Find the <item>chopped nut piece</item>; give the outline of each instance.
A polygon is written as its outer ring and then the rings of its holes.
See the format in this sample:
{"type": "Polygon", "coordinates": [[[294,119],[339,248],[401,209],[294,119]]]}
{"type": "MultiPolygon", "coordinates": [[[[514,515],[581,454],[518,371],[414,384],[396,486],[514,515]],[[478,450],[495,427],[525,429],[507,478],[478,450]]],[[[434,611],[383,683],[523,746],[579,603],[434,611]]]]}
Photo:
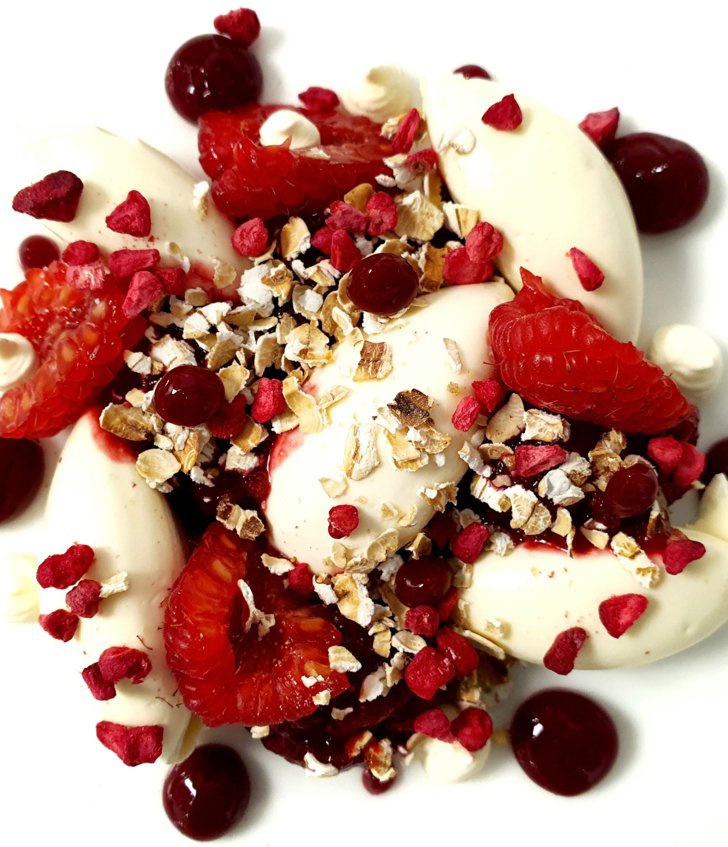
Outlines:
{"type": "Polygon", "coordinates": [[[374,425],[370,422],[362,423],[356,422],[351,425],[346,441],[343,465],[347,477],[354,480],[365,479],[380,463],[380,458],[374,425]]]}
{"type": "Polygon", "coordinates": [[[310,232],[304,220],[299,217],[291,217],[282,228],[279,241],[280,245],[280,252],[284,259],[291,260],[306,252],[310,246],[310,232]]]}
{"type": "Polygon", "coordinates": [[[479,476],[482,476],[486,468],[485,463],[479,451],[475,448],[466,440],[458,453],[460,457],[472,471],[479,476]]]}
{"type": "Polygon", "coordinates": [[[323,778],[334,776],[340,771],[332,764],[320,762],[311,752],[306,752],[303,761],[305,767],[309,773],[316,777],[323,778]]]}
{"type": "Polygon", "coordinates": [[[534,440],[551,443],[569,438],[569,428],[561,416],[549,413],[539,409],[528,409],[525,413],[525,429],[521,436],[522,440],[534,440]]]}
{"type": "Polygon", "coordinates": [[[514,529],[521,529],[525,528],[534,511],[537,504],[538,500],[535,494],[519,485],[515,485],[505,489],[504,494],[509,498],[511,509],[511,516],[510,526],[514,529]]]}
{"type": "Polygon", "coordinates": [[[562,537],[566,537],[573,530],[573,523],[571,515],[567,509],[561,507],[557,509],[557,516],[551,528],[554,533],[562,537]]]}
{"type": "Polygon", "coordinates": [[[391,347],[385,342],[376,342],[364,341],[360,354],[359,362],[353,378],[355,382],[373,379],[382,379],[389,375],[393,368],[391,347]]]}
{"type": "Polygon", "coordinates": [[[447,248],[439,248],[435,247],[430,243],[426,243],[423,247],[424,262],[422,266],[422,275],[420,281],[420,287],[422,291],[433,292],[438,291],[444,282],[444,267],[445,257],[449,251],[447,248]]]}
{"type": "Polygon", "coordinates": [[[445,202],[442,207],[445,217],[445,223],[448,229],[460,238],[465,238],[472,230],[480,220],[480,214],[478,210],[470,208],[464,205],[451,202],[445,202]]]}
{"type": "Polygon", "coordinates": [[[250,729],[250,734],[253,739],[261,739],[267,737],[270,733],[270,726],[251,726],[250,729]]]}
{"type": "Polygon", "coordinates": [[[493,442],[504,442],[516,437],[525,429],[525,412],[523,402],[519,395],[512,393],[508,400],[490,419],[486,427],[486,437],[493,442]]]}
{"type": "Polygon", "coordinates": [[[359,702],[365,702],[372,701],[385,694],[388,689],[386,682],[386,671],[384,666],[381,666],[366,676],[361,684],[359,692],[359,702]]]}
{"type": "Polygon", "coordinates": [[[421,532],[415,536],[412,542],[406,546],[406,550],[412,554],[412,558],[416,560],[430,555],[432,551],[432,542],[428,536],[421,532]]]}
{"type": "Polygon", "coordinates": [[[343,646],[337,645],[328,648],[328,655],[329,665],[333,671],[344,673],[349,672],[355,672],[361,669],[362,665],[350,651],[343,646]]]}
{"type": "Polygon", "coordinates": [[[523,527],[524,534],[530,536],[539,535],[551,527],[552,521],[551,515],[548,509],[541,503],[537,503],[534,508],[532,513],[523,527]]]}
{"type": "Polygon", "coordinates": [[[321,706],[325,706],[329,705],[331,698],[331,693],[328,689],[324,689],[319,692],[313,696],[313,702],[317,705],[321,706]]]}
{"type": "Polygon", "coordinates": [[[352,206],[362,213],[366,213],[368,202],[374,194],[374,190],[373,186],[367,183],[361,183],[349,191],[344,196],[344,201],[352,206]]]}
{"type": "Polygon", "coordinates": [[[558,469],[564,472],[572,483],[576,486],[580,487],[584,485],[591,476],[591,465],[589,461],[575,452],[571,452],[565,461],[560,465],[558,469]]]}
{"type": "Polygon", "coordinates": [[[602,526],[592,521],[588,521],[583,525],[579,529],[583,536],[594,546],[603,550],[609,545],[610,540],[608,534],[602,526]]]}
{"type": "Polygon", "coordinates": [[[419,242],[430,242],[437,231],[443,226],[445,218],[442,210],[418,189],[395,199],[398,217],[395,232],[401,236],[405,236],[419,242]]]}
{"type": "Polygon", "coordinates": [[[513,540],[507,533],[500,531],[492,533],[486,544],[486,550],[502,557],[509,555],[515,547],[513,540]]]}

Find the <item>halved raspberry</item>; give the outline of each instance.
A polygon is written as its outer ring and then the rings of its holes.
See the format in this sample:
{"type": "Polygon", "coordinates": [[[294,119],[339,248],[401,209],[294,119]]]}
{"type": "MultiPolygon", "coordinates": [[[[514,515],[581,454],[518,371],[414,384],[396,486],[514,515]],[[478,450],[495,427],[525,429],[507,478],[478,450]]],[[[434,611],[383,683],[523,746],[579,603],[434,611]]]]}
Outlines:
{"type": "Polygon", "coordinates": [[[271,574],[260,562],[261,550],[216,523],[208,529],[173,588],[166,611],[164,633],[168,663],[179,684],[185,704],[211,726],[224,724],[265,725],[298,720],[316,711],[315,695],[327,689],[333,698],[350,687],[346,675],[332,671],[329,665],[328,647],[341,643],[341,632],[328,620],[326,607],[308,604],[286,588],[282,579],[271,574]],[[243,579],[250,588],[257,607],[264,613],[274,615],[275,621],[266,634],[260,636],[257,625],[244,629],[250,611],[238,583],[243,579]],[[303,679],[316,681],[308,688],[303,679]]]}
{"type": "Polygon", "coordinates": [[[379,135],[379,126],[365,118],[334,112],[320,113],[297,107],[274,105],[255,105],[227,112],[211,112],[201,116],[199,136],[200,161],[204,170],[213,180],[212,194],[217,205],[225,213],[239,217],[260,217],[266,220],[278,214],[296,215],[322,211],[334,200],[362,182],[373,183],[377,175],[388,171],[381,160],[392,154],[391,144],[379,135]],[[259,141],[259,129],[268,116],[281,108],[293,109],[315,123],[321,136],[320,148],[314,153],[310,148],[291,149],[286,145],[262,146],[259,141]]]}
{"type": "Polygon", "coordinates": [[[657,366],[647,361],[634,345],[617,341],[577,301],[557,298],[546,289],[540,278],[522,268],[523,288],[511,302],[496,307],[490,315],[490,339],[501,380],[530,403],[576,420],[583,420],[631,433],[653,434],[669,430],[695,413],[694,407],[687,401],[673,381],[657,366]]]}
{"type": "Polygon", "coordinates": [[[67,265],[56,263],[45,269],[32,269],[26,275],[26,280],[11,291],[0,290],[0,332],[17,332],[32,341],[40,366],[28,379],[5,393],[0,400],[0,437],[48,437],[54,435],[76,419],[100,389],[109,383],[123,363],[123,350],[133,348],[143,334],[146,322],[140,319],[128,320],[123,313],[124,292],[111,282],[106,282],[102,290],[81,290],[67,285],[67,265]]]}

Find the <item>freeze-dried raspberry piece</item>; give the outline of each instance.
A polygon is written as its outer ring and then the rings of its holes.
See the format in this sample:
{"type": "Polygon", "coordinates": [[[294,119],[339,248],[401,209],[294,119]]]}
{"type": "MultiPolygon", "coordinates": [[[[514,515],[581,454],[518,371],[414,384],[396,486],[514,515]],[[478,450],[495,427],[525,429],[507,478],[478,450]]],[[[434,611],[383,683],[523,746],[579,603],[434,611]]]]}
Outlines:
{"type": "Polygon", "coordinates": [[[487,262],[497,257],[503,249],[503,235],[489,223],[482,221],[475,225],[465,239],[465,248],[468,256],[472,262],[479,263],[487,262]]]}
{"type": "Polygon", "coordinates": [[[141,250],[127,249],[121,249],[111,253],[108,258],[109,271],[117,277],[126,277],[131,276],[139,271],[146,270],[150,270],[156,267],[160,260],[160,252],[156,249],[145,249],[141,250]]]}
{"type": "Polygon", "coordinates": [[[460,400],[452,416],[451,421],[454,428],[459,431],[466,432],[473,426],[481,410],[478,400],[473,395],[468,395],[460,400]]]}
{"type": "Polygon", "coordinates": [[[454,664],[458,676],[466,675],[476,670],[479,664],[479,655],[464,636],[448,628],[443,628],[437,634],[436,640],[438,650],[454,664]]]}
{"type": "Polygon", "coordinates": [[[149,308],[166,293],[162,282],[157,275],[149,271],[137,271],[132,278],[122,306],[123,315],[130,319],[138,316],[144,311],[149,308]]]}
{"type": "Polygon", "coordinates": [[[304,562],[299,562],[292,571],[288,572],[288,584],[290,589],[300,596],[307,597],[313,593],[313,574],[308,564],[304,562]]]}
{"type": "Polygon", "coordinates": [[[348,203],[340,200],[336,200],[330,204],[330,213],[326,221],[326,226],[334,230],[344,230],[351,233],[358,234],[363,234],[367,229],[368,220],[366,215],[348,203]]]}
{"type": "Polygon", "coordinates": [[[671,473],[681,461],[683,454],[683,443],[671,436],[657,437],[649,440],[647,447],[647,456],[654,461],[663,473],[671,473]]]}
{"type": "Polygon", "coordinates": [[[228,403],[224,403],[222,409],[212,418],[207,421],[207,425],[212,435],[217,438],[231,439],[240,434],[248,418],[247,404],[244,395],[239,394],[228,403]]]}
{"type": "Polygon", "coordinates": [[[30,215],[34,218],[64,222],[72,221],[76,214],[83,188],[83,182],[73,173],[65,170],[61,170],[47,175],[40,181],[20,190],[15,196],[12,202],[12,207],[14,211],[30,215]]]}
{"type": "Polygon", "coordinates": [[[59,609],[46,615],[44,614],[40,615],[38,619],[40,625],[51,637],[64,642],[71,640],[75,634],[79,621],[78,616],[64,609],[59,609]]]}
{"type": "Polygon", "coordinates": [[[618,126],[620,116],[619,109],[615,107],[611,109],[597,112],[590,113],[579,123],[579,127],[600,149],[604,149],[614,140],[618,126]]]}
{"type": "Polygon", "coordinates": [[[598,611],[600,620],[611,637],[619,638],[641,617],[648,605],[648,598],[642,595],[631,593],[633,594],[615,595],[600,603],[598,611]]]}
{"type": "Polygon", "coordinates": [[[336,93],[330,89],[316,86],[312,86],[297,95],[299,99],[305,108],[315,113],[327,112],[334,111],[339,105],[339,99],[336,93]]]}
{"type": "Polygon", "coordinates": [[[246,8],[241,8],[215,17],[213,22],[216,31],[242,43],[246,47],[250,47],[259,37],[261,28],[258,16],[254,10],[246,8]]]}
{"type": "Polygon", "coordinates": [[[405,115],[400,122],[396,133],[392,141],[392,148],[395,153],[408,153],[413,145],[416,136],[421,126],[421,117],[417,108],[411,108],[405,115]]]}
{"type": "Polygon", "coordinates": [[[445,548],[450,542],[458,530],[458,527],[450,514],[444,513],[436,513],[431,520],[426,529],[427,536],[441,549],[445,548]]]}
{"type": "Polygon", "coordinates": [[[106,701],[114,698],[117,694],[114,684],[105,679],[101,672],[98,662],[96,662],[83,669],[81,673],[83,678],[94,698],[101,701],[106,701]]]}
{"type": "Polygon", "coordinates": [[[656,365],[647,361],[635,345],[621,342],[609,335],[578,301],[554,297],[537,277],[522,268],[523,286],[512,301],[498,306],[491,312],[489,325],[491,345],[501,380],[533,405],[578,420],[584,420],[630,433],[657,434],[671,429],[695,414],[695,409],[682,395],[673,381],[656,365]]]}
{"type": "Polygon", "coordinates": [[[432,738],[446,742],[452,742],[454,738],[449,719],[443,710],[438,708],[434,708],[420,713],[415,719],[413,727],[415,732],[425,735],[432,738]]]}
{"type": "Polygon", "coordinates": [[[126,765],[132,767],[146,763],[153,763],[161,756],[163,743],[163,727],[159,725],[151,725],[131,727],[108,721],[102,721],[96,724],[96,734],[99,741],[118,756],[126,765]]]}
{"type": "Polygon", "coordinates": [[[480,555],[490,535],[488,528],[476,522],[469,525],[459,532],[452,543],[452,553],[462,561],[468,564],[474,563],[480,555]]]}
{"type": "Polygon", "coordinates": [[[680,460],[673,472],[673,479],[677,486],[681,488],[687,488],[691,486],[693,482],[699,479],[703,472],[705,467],[706,458],[704,453],[699,450],[693,445],[687,442],[681,442],[681,455],[680,460]]]}
{"type": "Polygon", "coordinates": [[[328,519],[328,533],[332,538],[337,539],[347,537],[356,530],[359,524],[359,513],[357,507],[350,505],[338,505],[333,507],[329,510],[328,519]]]}
{"type": "Polygon", "coordinates": [[[108,228],[120,234],[126,234],[137,237],[148,237],[151,232],[151,210],[148,201],[139,191],[131,190],[128,194],[126,199],[121,203],[106,217],[105,221],[108,228]]]}
{"type": "Polygon", "coordinates": [[[437,610],[441,621],[444,622],[450,618],[459,600],[459,592],[457,588],[452,586],[448,591],[443,600],[438,605],[437,610]]]}
{"type": "Polygon", "coordinates": [[[264,254],[268,249],[270,238],[264,221],[259,217],[254,217],[237,227],[232,236],[232,247],[241,255],[247,257],[257,257],[264,254]]]}
{"type": "Polygon", "coordinates": [[[573,670],[577,656],[588,636],[585,630],[580,627],[572,627],[559,633],[544,657],[543,663],[546,668],[558,674],[565,675],[573,670]]]}
{"type": "Polygon", "coordinates": [[[438,164],[437,152],[432,148],[426,148],[407,155],[405,162],[405,167],[416,175],[419,175],[436,169],[438,164]]]}
{"type": "Polygon", "coordinates": [[[151,662],[147,654],[140,650],[123,646],[115,646],[105,649],[99,658],[98,663],[104,679],[114,684],[124,679],[128,679],[134,684],[140,684],[148,675],[152,667],[151,662]]]}
{"type": "Polygon", "coordinates": [[[440,620],[437,610],[431,606],[421,605],[407,609],[405,615],[404,622],[407,629],[416,634],[426,637],[431,637],[439,630],[440,620]]]}
{"type": "Polygon", "coordinates": [[[98,259],[90,263],[81,265],[69,265],[66,271],[66,282],[69,286],[82,291],[96,291],[104,288],[107,277],[107,270],[102,261],[98,259]]]}
{"type": "Polygon", "coordinates": [[[700,542],[687,538],[679,538],[676,540],[670,540],[663,550],[663,564],[668,574],[675,575],[680,573],[691,563],[703,557],[706,552],[705,546],[700,542]]]}
{"type": "Polygon", "coordinates": [[[499,101],[490,106],[483,115],[481,119],[483,123],[497,130],[504,131],[509,131],[514,130],[520,126],[523,118],[521,109],[513,94],[508,94],[499,101]]]}
{"type": "Polygon", "coordinates": [[[571,261],[572,265],[583,288],[587,291],[594,291],[601,287],[604,280],[604,274],[592,259],[579,249],[573,246],[567,254],[571,261]]]}
{"type": "Polygon", "coordinates": [[[181,267],[166,267],[164,268],[156,268],[155,273],[162,282],[164,288],[167,293],[179,297],[183,296],[188,287],[187,274],[181,267]]]}
{"type": "Polygon", "coordinates": [[[282,384],[280,380],[263,377],[257,382],[257,391],[251,409],[251,415],[256,422],[264,423],[285,410],[287,405],[283,395],[282,384]]]}
{"type": "Polygon", "coordinates": [[[443,271],[445,280],[454,284],[463,285],[482,283],[491,278],[494,272],[494,265],[491,261],[479,262],[474,262],[468,255],[465,247],[459,247],[449,252],[445,257],[443,271]]]}
{"type": "Polygon", "coordinates": [[[374,193],[368,201],[366,206],[368,222],[367,225],[367,232],[370,236],[377,237],[391,230],[393,230],[397,223],[398,217],[397,207],[393,198],[385,192],[380,191],[374,193]]]}
{"type": "Polygon", "coordinates": [[[515,464],[515,475],[524,478],[534,476],[562,464],[568,458],[568,452],[558,445],[553,444],[549,445],[520,445],[516,447],[514,452],[515,464]]]}
{"type": "Polygon", "coordinates": [[[89,569],[93,563],[95,556],[94,551],[90,546],[82,544],[73,544],[65,553],[48,556],[39,566],[36,575],[37,581],[42,588],[50,588],[65,589],[76,583],[89,569]]]}
{"type": "Polygon", "coordinates": [[[73,266],[90,264],[97,261],[100,255],[98,246],[92,242],[80,240],[69,243],[64,250],[61,256],[63,262],[73,266]]]}
{"type": "Polygon", "coordinates": [[[362,257],[360,252],[355,243],[348,233],[342,230],[335,230],[332,236],[331,245],[331,263],[334,268],[342,272],[349,271],[362,257]]]}
{"type": "Polygon", "coordinates": [[[507,392],[506,388],[499,380],[492,378],[482,380],[478,380],[471,383],[472,390],[481,407],[482,411],[488,414],[492,414],[502,403],[507,392]]]}
{"type": "Polygon", "coordinates": [[[445,685],[455,677],[456,673],[455,668],[451,660],[427,645],[418,652],[407,666],[404,673],[406,684],[414,694],[423,699],[428,700],[433,698],[441,686],[445,685]]]}
{"type": "Polygon", "coordinates": [[[467,750],[472,753],[479,751],[487,744],[492,735],[493,728],[492,719],[486,710],[475,707],[467,707],[452,722],[451,727],[457,741],[467,750]]]}
{"type": "Polygon", "coordinates": [[[311,242],[312,246],[327,255],[330,255],[332,246],[333,230],[326,226],[322,227],[314,233],[311,238],[311,242]]]}
{"type": "Polygon", "coordinates": [[[100,605],[101,585],[98,581],[90,579],[82,579],[67,593],[65,598],[66,604],[71,611],[80,617],[87,618],[93,617],[98,611],[100,605]]]}

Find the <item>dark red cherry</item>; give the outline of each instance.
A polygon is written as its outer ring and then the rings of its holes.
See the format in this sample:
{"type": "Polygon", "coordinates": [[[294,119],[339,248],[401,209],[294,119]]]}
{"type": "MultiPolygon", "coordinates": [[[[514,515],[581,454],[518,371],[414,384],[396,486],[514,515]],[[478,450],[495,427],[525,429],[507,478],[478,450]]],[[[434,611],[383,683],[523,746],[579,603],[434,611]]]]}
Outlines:
{"type": "Polygon", "coordinates": [[[217,374],[203,367],[191,365],[182,365],[168,371],[157,384],[154,395],[154,406],[159,415],[167,422],[190,427],[204,423],[214,416],[222,407],[225,400],[224,386],[217,374]]]}
{"type": "Polygon", "coordinates": [[[706,484],[710,482],[715,475],[721,473],[728,474],[728,438],[725,438],[712,445],[706,454],[706,462],[704,471],[701,477],[701,481],[706,484]]]}
{"type": "Polygon", "coordinates": [[[604,492],[604,504],[614,517],[622,519],[636,516],[643,513],[652,506],[658,491],[658,481],[657,476],[653,469],[645,463],[638,462],[633,465],[617,470],[609,481],[604,492]]]}
{"type": "Polygon", "coordinates": [[[34,235],[26,238],[20,243],[18,250],[19,261],[22,268],[26,270],[30,268],[44,268],[60,258],[60,250],[56,243],[50,239],[42,235],[34,235]]]}
{"type": "Polygon", "coordinates": [[[172,105],[181,116],[194,123],[203,113],[214,110],[225,111],[258,101],[262,86],[262,72],[256,57],[239,42],[220,35],[200,35],[185,42],[172,56],[165,75],[165,87],[172,105]]]}
{"type": "Polygon", "coordinates": [[[372,795],[380,795],[390,790],[396,782],[396,777],[387,781],[381,781],[367,768],[365,768],[362,773],[362,783],[365,789],[372,795]]]}
{"type": "Polygon", "coordinates": [[[412,607],[421,605],[436,606],[443,599],[450,587],[452,579],[452,572],[446,560],[430,557],[424,557],[420,559],[407,561],[398,570],[395,579],[395,592],[398,599],[407,606],[412,607]]]}
{"type": "Polygon", "coordinates": [[[702,208],[708,195],[709,175],[703,159],[693,147],[677,139],[653,133],[643,132],[618,137],[606,152],[627,192],[638,227],[644,233],[658,233],[672,230],[692,220],[702,208]]]}
{"type": "Polygon", "coordinates": [[[39,490],[43,477],[45,464],[43,451],[38,443],[27,439],[0,439],[0,467],[2,467],[3,481],[0,487],[0,524],[21,513],[31,502],[39,490]]]}
{"type": "Polygon", "coordinates": [[[605,710],[591,699],[575,692],[561,689],[551,689],[537,693],[522,704],[514,716],[511,727],[511,742],[517,761],[529,777],[542,787],[554,793],[567,796],[580,794],[590,789],[606,776],[615,761],[618,750],[618,737],[614,723],[605,710]]]}
{"type": "Polygon", "coordinates": [[[166,813],[175,827],[188,837],[202,841],[215,839],[227,832],[239,821],[247,809],[250,798],[250,784],[247,769],[238,755],[233,749],[223,745],[210,744],[199,747],[185,760],[172,768],[166,778],[163,788],[163,802],[166,813]]]}
{"type": "Polygon", "coordinates": [[[394,254],[379,253],[368,256],[354,266],[350,273],[347,286],[347,293],[356,307],[364,311],[381,315],[391,315],[407,307],[414,299],[418,291],[419,283],[418,275],[408,261],[394,254]]]}
{"type": "Polygon", "coordinates": [[[476,78],[487,79],[492,79],[491,74],[479,65],[473,64],[466,64],[456,69],[454,72],[461,75],[466,79],[476,78]]]}

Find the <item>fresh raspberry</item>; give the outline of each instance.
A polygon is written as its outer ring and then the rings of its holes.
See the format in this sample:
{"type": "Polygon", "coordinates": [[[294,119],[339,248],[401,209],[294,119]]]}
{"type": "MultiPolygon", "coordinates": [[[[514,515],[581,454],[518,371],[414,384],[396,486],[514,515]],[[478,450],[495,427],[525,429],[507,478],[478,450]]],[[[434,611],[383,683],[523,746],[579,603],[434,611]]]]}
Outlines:
{"type": "Polygon", "coordinates": [[[66,278],[67,266],[59,263],[48,269],[32,269],[26,275],[26,280],[11,291],[0,290],[0,332],[16,332],[31,340],[40,364],[33,375],[19,385],[6,391],[0,400],[0,437],[51,437],[74,421],[100,389],[109,383],[123,363],[123,349],[132,349],[144,333],[144,320],[128,321],[121,310],[125,292],[108,281],[102,291],[86,291],[69,287],[66,278]]]}
{"type": "Polygon", "coordinates": [[[522,269],[523,287],[512,301],[494,308],[490,317],[490,338],[495,361],[499,367],[501,380],[530,403],[576,420],[584,420],[630,433],[656,434],[670,429],[695,413],[695,409],[683,396],[673,381],[657,366],[645,360],[641,352],[633,344],[620,342],[609,335],[578,301],[557,298],[547,290],[539,278],[522,269]]]}
{"type": "Polygon", "coordinates": [[[315,695],[327,689],[333,698],[350,687],[346,676],[329,668],[328,647],[341,643],[341,633],[328,619],[325,607],[308,603],[286,588],[283,580],[271,574],[260,562],[261,550],[215,523],[206,532],[172,590],[166,610],[164,633],[168,663],[178,682],[185,704],[211,727],[222,724],[265,725],[298,720],[316,711],[315,695]],[[238,584],[243,579],[251,589],[258,610],[275,616],[275,624],[262,636],[254,623],[246,632],[249,609],[238,584]],[[320,676],[324,679],[307,688],[303,681],[320,676]]]}
{"type": "Polygon", "coordinates": [[[382,160],[392,154],[391,145],[379,135],[379,126],[365,118],[334,112],[319,113],[289,106],[315,123],[321,136],[321,148],[327,156],[312,156],[308,148],[292,149],[285,145],[262,146],[259,142],[259,129],[268,116],[282,107],[278,105],[254,105],[227,112],[209,112],[200,118],[199,143],[201,165],[213,182],[212,195],[220,210],[232,216],[243,218],[259,216],[265,220],[280,214],[297,215],[323,211],[331,202],[362,182],[374,183],[376,175],[389,172],[382,160]]]}

